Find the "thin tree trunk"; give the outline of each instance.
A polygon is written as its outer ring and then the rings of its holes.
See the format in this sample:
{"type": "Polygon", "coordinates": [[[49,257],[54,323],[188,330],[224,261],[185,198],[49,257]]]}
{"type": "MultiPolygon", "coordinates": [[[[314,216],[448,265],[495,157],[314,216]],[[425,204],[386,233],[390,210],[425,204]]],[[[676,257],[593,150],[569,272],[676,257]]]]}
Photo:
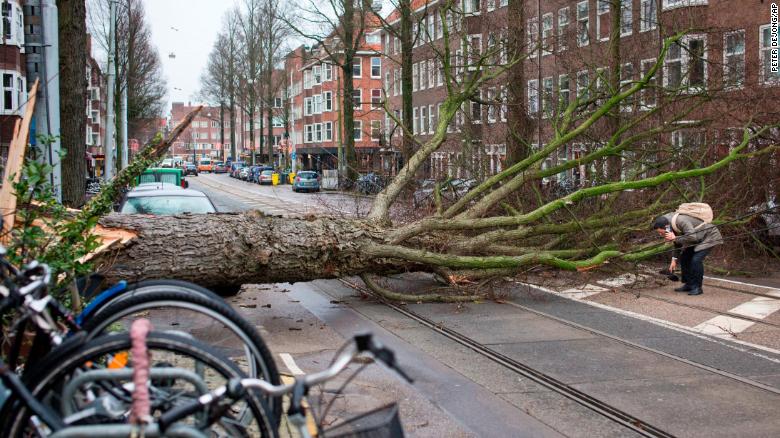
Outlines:
{"type": "MultiPolygon", "coordinates": [[[[526,78],[524,70],[526,63],[521,61],[514,64],[508,71],[508,81],[506,97],[508,130],[507,139],[507,150],[506,167],[510,166],[519,162],[529,155],[529,146],[533,126],[529,117],[526,103],[526,78]]],[[[508,23],[510,23],[506,42],[510,60],[522,59],[527,51],[525,6],[526,0],[508,0],[508,23]]]]}
{"type": "Polygon", "coordinates": [[[85,158],[86,132],[86,120],[85,116],[87,101],[87,85],[86,81],[87,53],[86,8],[84,1],[74,0],[63,0],[58,2],[59,18],[59,41],[60,73],[61,83],[68,85],[60,87],[61,116],[61,145],[68,152],[62,160],[62,200],[65,205],[80,207],[85,200],[87,167],[85,158]]]}
{"type": "MultiPolygon", "coordinates": [[[[401,64],[402,117],[404,127],[407,132],[412,132],[413,122],[413,87],[412,78],[413,50],[414,36],[412,30],[412,9],[410,0],[402,0],[399,4],[399,9],[401,13],[400,22],[401,64]]],[[[402,147],[403,165],[407,164],[414,153],[414,143],[412,138],[408,135],[402,136],[402,147]]]]}

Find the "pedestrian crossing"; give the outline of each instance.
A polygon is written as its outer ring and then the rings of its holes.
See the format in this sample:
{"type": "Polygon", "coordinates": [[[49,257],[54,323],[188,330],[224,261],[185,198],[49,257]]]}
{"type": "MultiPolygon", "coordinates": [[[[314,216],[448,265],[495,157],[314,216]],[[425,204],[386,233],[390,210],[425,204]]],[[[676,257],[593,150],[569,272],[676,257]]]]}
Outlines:
{"type": "Polygon", "coordinates": [[[689,313],[692,322],[684,325],[687,329],[701,334],[742,343],[743,334],[764,330],[775,330],[776,323],[764,322],[768,319],[774,320],[780,309],[780,289],[712,278],[705,278],[705,294],[692,298],[671,292],[672,283],[659,287],[649,282],[650,286],[636,282],[652,280],[651,275],[628,273],[617,276],[593,281],[582,286],[572,287],[545,287],[539,289],[549,293],[601,307],[606,307],[635,316],[639,312],[654,320],[659,319],[660,311],[654,312],[653,300],[660,307],[670,307],[679,306],[678,315],[672,315],[671,322],[682,313],[689,313]],[[738,298],[745,297],[744,301],[726,308],[719,307],[738,298]],[[631,291],[636,299],[630,299],[631,295],[615,293],[631,291]],[[729,289],[721,289],[728,283],[729,289]],[[635,302],[645,300],[640,305],[635,302]]]}

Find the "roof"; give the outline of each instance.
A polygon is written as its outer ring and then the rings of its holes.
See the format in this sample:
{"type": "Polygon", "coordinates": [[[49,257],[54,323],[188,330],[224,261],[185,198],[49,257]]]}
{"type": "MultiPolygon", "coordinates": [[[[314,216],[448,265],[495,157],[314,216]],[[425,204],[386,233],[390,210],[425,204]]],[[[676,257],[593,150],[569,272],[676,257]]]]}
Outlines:
{"type": "Polygon", "coordinates": [[[161,182],[142,182],[132,190],[147,190],[168,189],[172,190],[179,189],[183,189],[178,185],[169,183],[161,182]]]}
{"type": "MultiPolygon", "coordinates": [[[[411,0],[411,7],[412,11],[416,12],[421,9],[425,8],[427,6],[432,6],[440,0],[411,0]]],[[[386,23],[393,24],[400,20],[400,12],[396,7],[386,18],[386,23]]]]}
{"type": "Polygon", "coordinates": [[[131,191],[127,194],[127,198],[148,197],[159,197],[163,196],[182,197],[198,197],[207,198],[207,196],[202,192],[192,189],[175,189],[167,187],[165,188],[156,190],[152,189],[144,189],[140,190],[136,189],[131,191]]]}

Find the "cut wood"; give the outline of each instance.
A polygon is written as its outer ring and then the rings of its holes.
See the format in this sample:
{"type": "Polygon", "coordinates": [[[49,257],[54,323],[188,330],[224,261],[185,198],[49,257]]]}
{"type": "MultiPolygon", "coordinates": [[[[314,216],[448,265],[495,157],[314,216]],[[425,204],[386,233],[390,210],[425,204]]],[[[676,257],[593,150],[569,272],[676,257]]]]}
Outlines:
{"type": "Polygon", "coordinates": [[[15,213],[17,202],[14,186],[20,181],[29,134],[31,121],[34,113],[38,84],[37,78],[29,92],[29,98],[26,105],[25,114],[22,120],[17,122],[14,131],[14,136],[10,144],[8,158],[0,190],[0,213],[3,219],[3,228],[2,239],[3,243],[7,243],[9,238],[8,232],[13,228],[15,220],[15,213]]]}

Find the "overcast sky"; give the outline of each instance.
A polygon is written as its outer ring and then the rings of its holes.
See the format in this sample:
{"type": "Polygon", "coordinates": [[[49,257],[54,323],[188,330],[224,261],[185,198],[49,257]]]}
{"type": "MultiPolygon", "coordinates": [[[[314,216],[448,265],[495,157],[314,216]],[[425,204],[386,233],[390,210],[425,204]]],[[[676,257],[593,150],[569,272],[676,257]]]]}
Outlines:
{"type": "Polygon", "coordinates": [[[161,56],[169,91],[169,103],[174,101],[195,102],[194,96],[199,89],[199,80],[216,37],[221,27],[223,14],[234,4],[234,0],[143,0],[150,25],[154,43],[157,47],[161,56]],[[169,58],[172,53],[176,58],[169,58]]]}

